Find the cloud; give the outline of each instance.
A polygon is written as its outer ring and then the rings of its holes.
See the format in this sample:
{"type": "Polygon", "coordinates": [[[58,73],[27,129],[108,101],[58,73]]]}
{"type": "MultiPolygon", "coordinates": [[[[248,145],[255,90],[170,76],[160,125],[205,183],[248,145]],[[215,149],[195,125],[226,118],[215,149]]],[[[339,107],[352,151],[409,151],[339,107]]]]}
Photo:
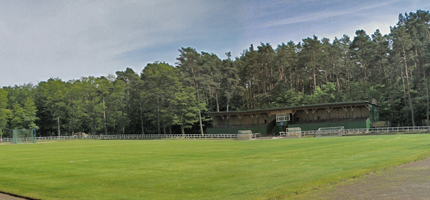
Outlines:
{"type": "MultiPolygon", "coordinates": [[[[78,1],[1,1],[0,14],[0,85],[19,84],[44,80],[53,77],[59,77],[65,79],[73,79],[90,75],[97,76],[125,69],[126,66],[139,64],[127,58],[127,53],[140,49],[150,51],[172,43],[179,43],[183,41],[203,40],[214,35],[213,29],[229,29],[224,26],[234,27],[234,21],[227,19],[236,15],[234,3],[224,2],[206,2],[194,0],[175,1],[171,0],[121,1],[78,1]]],[[[178,47],[172,51],[177,51],[178,47]]],[[[146,60],[150,62],[155,60],[146,60]]]]}
{"type": "MultiPolygon", "coordinates": [[[[274,20],[267,22],[264,26],[264,27],[268,27],[285,25],[299,23],[317,21],[339,16],[352,14],[353,13],[363,12],[369,10],[382,7],[387,6],[398,1],[398,0],[394,1],[391,1],[363,6],[358,6],[351,8],[336,9],[336,10],[332,9],[331,11],[323,10],[325,11],[313,12],[305,12],[305,14],[299,15],[294,17],[283,19],[274,20]]],[[[322,9],[324,8],[323,6],[322,9]]]]}
{"type": "Polygon", "coordinates": [[[117,1],[113,0],[37,1],[14,1],[0,0],[1,5],[0,10],[0,86],[42,81],[52,77],[59,77],[64,80],[75,79],[85,76],[100,76],[130,67],[139,72],[148,62],[165,61],[174,64],[179,48],[191,46],[199,51],[213,52],[222,58],[225,52],[230,51],[237,56],[252,43],[256,44],[270,42],[273,46],[291,40],[299,42],[304,38],[316,35],[320,38],[336,36],[340,37],[346,33],[353,37],[355,30],[365,28],[369,35],[374,28],[384,29],[394,24],[399,12],[408,12],[428,8],[429,2],[422,0],[410,2],[394,0],[382,2],[368,0],[349,2],[338,0],[329,1],[313,0],[296,1],[290,0],[257,1],[259,0],[244,1],[154,0],[117,1]]]}

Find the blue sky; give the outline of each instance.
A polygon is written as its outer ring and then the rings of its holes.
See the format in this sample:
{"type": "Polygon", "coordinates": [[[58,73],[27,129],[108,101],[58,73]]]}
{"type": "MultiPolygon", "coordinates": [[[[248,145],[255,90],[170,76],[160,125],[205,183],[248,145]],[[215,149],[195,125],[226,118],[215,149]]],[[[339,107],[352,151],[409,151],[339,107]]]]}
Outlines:
{"type": "Polygon", "coordinates": [[[275,48],[283,42],[293,41],[297,43],[303,39],[315,35],[319,38],[327,37],[332,40],[345,34],[353,38],[356,30],[363,29],[370,35],[378,28],[386,35],[389,31],[389,27],[396,24],[399,13],[414,12],[419,9],[430,10],[430,2],[422,0],[401,1],[397,0],[378,1],[374,0],[350,1],[332,0],[272,1],[186,0],[178,1],[172,0],[118,1],[105,0],[46,1],[21,0],[17,1],[0,0],[0,65],[0,86],[30,83],[36,84],[41,81],[57,77],[65,80],[78,79],[83,76],[104,76],[129,67],[140,73],[144,66],[155,61],[164,61],[174,66],[181,47],[193,47],[198,51],[213,52],[223,59],[225,52],[231,51],[233,56],[237,57],[252,44],[269,43],[275,48]]]}

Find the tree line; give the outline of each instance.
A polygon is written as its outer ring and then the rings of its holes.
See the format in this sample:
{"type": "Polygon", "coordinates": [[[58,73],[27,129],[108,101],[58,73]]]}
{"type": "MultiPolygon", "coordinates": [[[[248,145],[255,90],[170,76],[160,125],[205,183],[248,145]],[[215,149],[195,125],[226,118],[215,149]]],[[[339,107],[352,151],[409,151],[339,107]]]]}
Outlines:
{"type": "Polygon", "coordinates": [[[425,125],[429,118],[429,82],[427,78],[430,65],[430,11],[419,10],[411,13],[400,14],[397,24],[391,27],[389,34],[384,35],[377,29],[371,36],[363,30],[357,30],[353,38],[346,35],[331,41],[327,38],[309,37],[297,43],[291,41],[274,47],[268,43],[262,43],[255,48],[253,44],[238,57],[232,58],[231,53],[226,53],[226,59],[220,59],[216,54],[197,51],[192,47],[181,48],[175,66],[158,62],[150,63],[140,72],[136,72],[129,68],[111,75],[100,77],[83,77],[78,80],[64,81],[55,77],[36,85],[28,84],[4,87],[0,91],[0,129],[7,133],[16,128],[35,128],[43,135],[55,135],[59,133],[70,135],[79,132],[98,134],[201,133],[211,124],[211,119],[203,114],[208,111],[225,111],[257,109],[308,104],[376,99],[380,108],[380,119],[388,121],[397,126],[414,125],[425,125]]]}

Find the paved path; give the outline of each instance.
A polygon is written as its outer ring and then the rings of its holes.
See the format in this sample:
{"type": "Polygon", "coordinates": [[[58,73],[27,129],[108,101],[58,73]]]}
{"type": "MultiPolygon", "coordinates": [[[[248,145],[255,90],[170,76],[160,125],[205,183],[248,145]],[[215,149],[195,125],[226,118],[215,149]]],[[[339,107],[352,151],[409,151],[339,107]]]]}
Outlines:
{"type": "Polygon", "coordinates": [[[401,200],[410,199],[430,199],[430,159],[426,159],[418,162],[414,162],[401,166],[392,168],[382,172],[372,174],[365,177],[350,181],[336,187],[333,191],[324,192],[315,196],[318,199],[403,199],[401,200]]]}
{"type": "Polygon", "coordinates": [[[23,200],[23,198],[20,198],[4,194],[0,193],[0,200],[23,200]]]}

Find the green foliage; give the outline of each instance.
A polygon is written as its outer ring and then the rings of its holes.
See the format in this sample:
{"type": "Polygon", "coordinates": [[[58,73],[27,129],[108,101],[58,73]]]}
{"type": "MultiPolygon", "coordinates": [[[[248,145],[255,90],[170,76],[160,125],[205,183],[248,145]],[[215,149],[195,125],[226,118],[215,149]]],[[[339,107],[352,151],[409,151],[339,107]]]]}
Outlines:
{"type": "Polygon", "coordinates": [[[293,89],[289,89],[288,86],[282,85],[278,86],[273,92],[273,96],[275,101],[271,102],[270,108],[271,107],[281,107],[294,106],[301,105],[303,102],[303,94],[299,93],[298,93],[293,89]]]}
{"type": "Polygon", "coordinates": [[[10,110],[8,109],[7,108],[8,103],[7,92],[6,90],[0,89],[0,134],[3,135],[3,131],[1,130],[5,130],[7,126],[7,123],[12,114],[10,110]]]}
{"type": "MultiPolygon", "coordinates": [[[[238,75],[239,71],[234,62],[228,56],[228,58],[229,59],[223,60],[220,71],[221,76],[220,83],[220,87],[222,95],[225,97],[225,110],[228,112],[231,106],[230,103],[235,93],[236,93],[239,81],[239,77],[238,75]]],[[[231,54],[226,54],[229,55],[231,54]]]]}
{"type": "Polygon", "coordinates": [[[39,119],[38,118],[36,115],[37,111],[37,109],[35,106],[34,102],[31,98],[27,97],[25,101],[23,107],[23,112],[24,114],[22,122],[23,122],[23,127],[26,129],[34,129],[38,130],[40,128],[36,125],[35,121],[39,119]]]}
{"type": "Polygon", "coordinates": [[[173,118],[171,123],[174,125],[180,125],[182,134],[185,134],[184,128],[191,128],[193,124],[197,123],[199,119],[198,115],[200,110],[204,109],[205,104],[198,104],[196,100],[194,92],[194,88],[190,87],[180,88],[180,90],[175,93],[175,97],[170,100],[170,108],[171,112],[170,113],[173,118]]]}
{"type": "Polygon", "coordinates": [[[178,69],[164,63],[154,63],[152,64],[148,64],[142,72],[141,76],[144,81],[144,86],[146,93],[144,97],[144,101],[147,107],[148,111],[147,115],[155,126],[156,126],[159,134],[161,133],[161,129],[163,128],[165,134],[165,128],[172,125],[174,122],[174,116],[171,111],[174,107],[173,100],[182,84],[179,79],[180,75],[178,69]]]}
{"type": "Polygon", "coordinates": [[[317,87],[317,88],[314,93],[313,98],[313,102],[316,103],[327,103],[340,102],[341,100],[337,94],[337,92],[334,84],[329,82],[327,85],[322,85],[322,88],[317,87]]]}
{"type": "Polygon", "coordinates": [[[10,121],[11,125],[11,129],[34,129],[38,130],[40,128],[34,123],[37,119],[36,114],[37,110],[32,99],[28,97],[24,100],[24,105],[21,105],[17,102],[13,105],[11,119],[10,121]]]}

